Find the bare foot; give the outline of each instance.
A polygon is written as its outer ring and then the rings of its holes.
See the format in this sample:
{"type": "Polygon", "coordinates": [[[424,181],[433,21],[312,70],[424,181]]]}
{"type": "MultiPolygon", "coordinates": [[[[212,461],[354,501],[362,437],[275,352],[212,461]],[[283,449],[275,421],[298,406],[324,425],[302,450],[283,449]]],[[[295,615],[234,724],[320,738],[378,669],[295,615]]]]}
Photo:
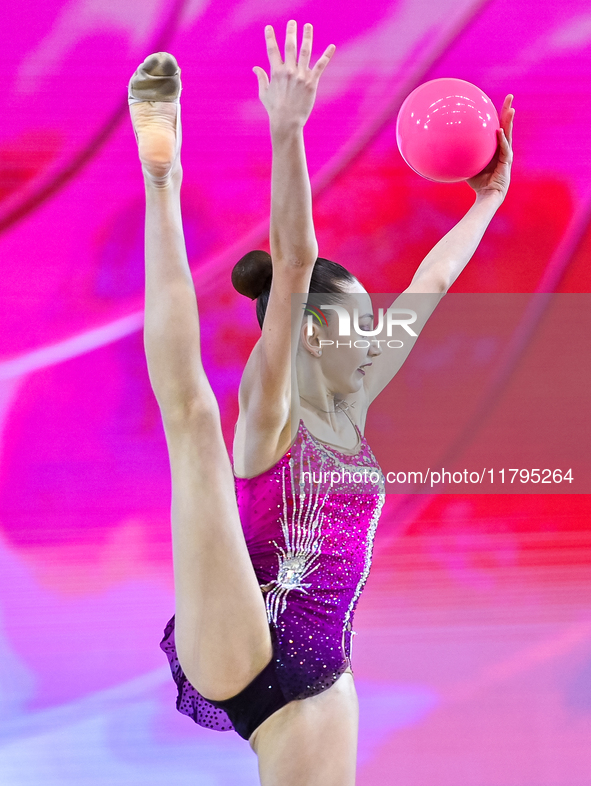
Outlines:
{"type": "Polygon", "coordinates": [[[138,143],[140,161],[147,180],[155,185],[166,185],[175,174],[180,174],[180,154],[181,136],[179,95],[181,90],[180,79],[180,70],[174,58],[166,53],[158,53],[148,57],[138,69],[130,81],[129,90],[130,112],[138,143]]]}

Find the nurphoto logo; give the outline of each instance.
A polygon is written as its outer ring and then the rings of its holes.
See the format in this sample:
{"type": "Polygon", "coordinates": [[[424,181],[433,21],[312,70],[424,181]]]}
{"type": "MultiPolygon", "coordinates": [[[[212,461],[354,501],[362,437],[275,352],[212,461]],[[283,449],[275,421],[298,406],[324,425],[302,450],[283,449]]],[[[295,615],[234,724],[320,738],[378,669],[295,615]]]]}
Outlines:
{"type": "MultiPolygon", "coordinates": [[[[363,330],[359,324],[359,308],[353,308],[353,328],[356,334],[365,338],[352,341],[336,341],[325,339],[319,339],[319,346],[331,345],[364,348],[369,348],[371,343],[376,343],[380,348],[383,343],[390,348],[401,349],[405,343],[401,340],[392,338],[394,327],[402,328],[409,335],[416,338],[418,334],[409,326],[417,320],[417,314],[414,310],[390,308],[386,310],[386,320],[384,320],[384,308],[378,308],[378,326],[371,330],[363,330]],[[386,321],[386,338],[368,340],[364,337],[382,335],[384,331],[384,321],[386,321]]],[[[351,316],[344,306],[335,304],[327,304],[320,307],[304,304],[304,313],[307,313],[307,336],[312,335],[314,319],[322,326],[328,326],[328,320],[324,311],[329,310],[336,312],[338,319],[338,336],[351,336],[351,316]]]]}

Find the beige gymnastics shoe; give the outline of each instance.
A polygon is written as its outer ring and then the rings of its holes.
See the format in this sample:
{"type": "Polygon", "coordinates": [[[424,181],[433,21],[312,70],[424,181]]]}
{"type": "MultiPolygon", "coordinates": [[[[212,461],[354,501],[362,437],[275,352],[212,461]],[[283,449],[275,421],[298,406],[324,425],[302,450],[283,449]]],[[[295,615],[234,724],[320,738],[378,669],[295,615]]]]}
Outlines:
{"type": "Polygon", "coordinates": [[[155,185],[166,185],[174,173],[180,170],[181,127],[180,122],[180,96],[181,90],[180,69],[176,60],[171,54],[159,52],[148,56],[131,78],[128,88],[128,100],[134,130],[138,144],[140,161],[147,180],[155,185]]]}

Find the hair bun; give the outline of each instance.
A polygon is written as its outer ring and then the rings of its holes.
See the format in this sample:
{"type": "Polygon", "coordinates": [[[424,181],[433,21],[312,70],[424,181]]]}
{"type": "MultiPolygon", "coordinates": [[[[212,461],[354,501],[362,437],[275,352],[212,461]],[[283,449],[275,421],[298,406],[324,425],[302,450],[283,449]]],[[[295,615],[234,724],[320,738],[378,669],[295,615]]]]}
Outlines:
{"type": "Polygon", "coordinates": [[[253,300],[257,298],[266,290],[270,290],[272,275],[272,261],[269,253],[261,250],[255,250],[246,254],[237,262],[232,271],[232,284],[239,293],[253,300]]]}

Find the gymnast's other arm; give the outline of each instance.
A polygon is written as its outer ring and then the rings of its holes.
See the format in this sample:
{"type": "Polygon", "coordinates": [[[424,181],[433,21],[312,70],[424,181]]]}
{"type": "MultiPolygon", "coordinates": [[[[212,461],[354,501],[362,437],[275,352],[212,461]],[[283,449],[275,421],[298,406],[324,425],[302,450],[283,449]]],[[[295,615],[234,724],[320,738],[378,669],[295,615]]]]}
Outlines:
{"type": "Polygon", "coordinates": [[[319,252],[313,224],[311,190],[305,155],[303,128],[312,110],[320,77],[334,52],[334,45],[328,47],[313,68],[309,68],[312,46],[312,25],[305,25],[299,59],[296,52],[297,25],[292,19],[287,26],[284,63],[271,25],[264,28],[271,73],[270,81],[262,68],[254,67],[259,83],[259,96],[269,115],[273,155],[272,170],[270,244],[273,267],[273,278],[261,337],[249,357],[240,386],[240,411],[235,438],[235,465],[240,475],[249,463],[248,474],[261,472],[275,463],[293,441],[291,411],[291,403],[298,400],[296,375],[292,372],[301,328],[302,312],[292,308],[292,294],[308,292],[310,279],[319,252]]]}
{"type": "MultiPolygon", "coordinates": [[[[513,157],[512,138],[514,110],[511,105],[514,96],[508,95],[504,102],[501,113],[501,127],[498,131],[498,144],[496,153],[489,165],[479,174],[467,181],[476,193],[475,202],[463,218],[432,249],[419,266],[408,288],[392,303],[391,308],[414,311],[417,315],[416,321],[408,326],[418,335],[440,300],[453,284],[474,254],[490,222],[505,198],[509,185],[513,157]]],[[[367,405],[381,392],[396,374],[408,356],[417,339],[404,332],[404,347],[395,351],[385,351],[367,370],[364,380],[367,405]]],[[[387,338],[385,329],[377,338],[387,338]]],[[[407,315],[402,314],[400,319],[406,319],[407,315]]]]}

